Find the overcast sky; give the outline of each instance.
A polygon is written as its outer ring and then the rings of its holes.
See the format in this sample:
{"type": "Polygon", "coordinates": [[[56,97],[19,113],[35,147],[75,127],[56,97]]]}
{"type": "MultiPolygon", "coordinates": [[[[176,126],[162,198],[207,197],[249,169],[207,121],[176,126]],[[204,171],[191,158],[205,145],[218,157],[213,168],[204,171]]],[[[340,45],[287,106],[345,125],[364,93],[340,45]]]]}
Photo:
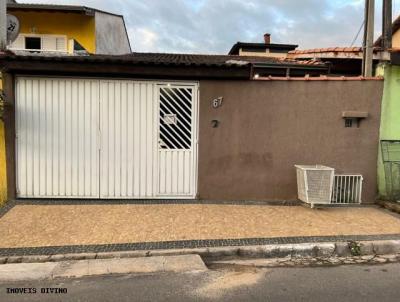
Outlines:
{"type": "MultiPolygon", "coordinates": [[[[47,0],[34,0],[24,1],[20,0],[17,2],[84,5],[124,15],[133,51],[148,52],[203,53],[227,53],[233,44],[238,41],[247,42],[262,42],[264,33],[268,32],[272,34],[272,43],[279,43],[298,44],[300,49],[339,46],[350,46],[363,21],[364,0],[47,0]]],[[[376,34],[379,35],[381,20],[381,0],[376,0],[376,34]]],[[[400,12],[400,0],[394,0],[394,18],[400,12]]],[[[355,45],[361,45],[361,34],[355,45]]]]}

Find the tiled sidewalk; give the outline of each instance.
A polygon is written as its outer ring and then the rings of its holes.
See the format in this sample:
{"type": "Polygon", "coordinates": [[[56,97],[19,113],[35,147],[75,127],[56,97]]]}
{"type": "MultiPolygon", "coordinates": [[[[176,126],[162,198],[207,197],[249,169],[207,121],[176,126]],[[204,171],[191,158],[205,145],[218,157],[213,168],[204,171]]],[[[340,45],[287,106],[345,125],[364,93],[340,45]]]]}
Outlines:
{"type": "Polygon", "coordinates": [[[358,235],[362,236],[400,234],[400,217],[374,207],[310,209],[300,206],[236,205],[190,204],[83,204],[81,205],[16,205],[0,219],[0,249],[9,248],[84,245],[103,245],[127,243],[134,244],[144,242],[256,238],[308,237],[358,235]]]}

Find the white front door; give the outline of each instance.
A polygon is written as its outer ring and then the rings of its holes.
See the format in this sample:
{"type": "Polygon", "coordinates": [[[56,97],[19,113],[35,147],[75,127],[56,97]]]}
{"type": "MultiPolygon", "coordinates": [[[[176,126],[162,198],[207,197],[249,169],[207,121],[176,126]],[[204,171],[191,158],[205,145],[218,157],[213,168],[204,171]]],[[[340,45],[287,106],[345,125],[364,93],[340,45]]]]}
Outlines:
{"type": "Polygon", "coordinates": [[[114,199],[133,198],[193,198],[197,195],[197,84],[186,84],[164,83],[152,81],[144,81],[50,78],[18,77],[16,94],[17,136],[17,191],[19,197],[34,198],[110,198],[114,199]]]}
{"type": "Polygon", "coordinates": [[[158,188],[158,196],[195,197],[196,193],[197,157],[197,86],[193,85],[168,85],[158,85],[159,116],[158,121],[158,169],[159,173],[158,188]]]}

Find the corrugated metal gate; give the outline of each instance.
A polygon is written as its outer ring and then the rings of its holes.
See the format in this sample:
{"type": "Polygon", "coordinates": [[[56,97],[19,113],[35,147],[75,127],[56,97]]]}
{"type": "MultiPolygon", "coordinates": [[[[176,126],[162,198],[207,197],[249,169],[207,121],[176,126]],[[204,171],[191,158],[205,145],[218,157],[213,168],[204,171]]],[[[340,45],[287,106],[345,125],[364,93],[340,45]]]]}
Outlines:
{"type": "Polygon", "coordinates": [[[197,178],[197,110],[198,86],[194,83],[168,83],[144,81],[18,77],[16,92],[16,112],[17,192],[18,197],[38,198],[194,198],[196,194],[197,178]]]}

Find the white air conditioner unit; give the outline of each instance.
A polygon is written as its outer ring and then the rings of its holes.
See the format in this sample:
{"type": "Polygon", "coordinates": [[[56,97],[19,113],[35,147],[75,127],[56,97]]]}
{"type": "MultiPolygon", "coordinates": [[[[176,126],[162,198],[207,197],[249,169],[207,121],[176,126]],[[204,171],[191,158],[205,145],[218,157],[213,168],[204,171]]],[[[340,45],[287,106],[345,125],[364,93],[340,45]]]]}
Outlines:
{"type": "Polygon", "coordinates": [[[317,205],[331,204],[335,169],[321,165],[295,165],[297,174],[298,198],[302,201],[309,204],[313,207],[317,205]]]}

